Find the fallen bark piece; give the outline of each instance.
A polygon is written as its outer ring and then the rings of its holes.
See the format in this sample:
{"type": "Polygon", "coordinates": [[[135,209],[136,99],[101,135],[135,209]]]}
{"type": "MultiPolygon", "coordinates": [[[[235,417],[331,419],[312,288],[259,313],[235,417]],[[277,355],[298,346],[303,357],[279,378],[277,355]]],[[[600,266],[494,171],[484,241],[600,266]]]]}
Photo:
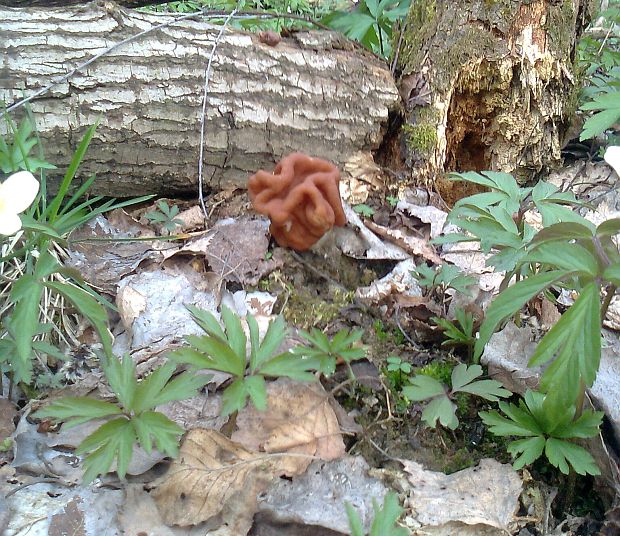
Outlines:
{"type": "MultiPolygon", "coordinates": [[[[343,38],[326,31],[328,39],[306,45],[300,40],[285,38],[275,47],[262,43],[257,35],[227,28],[218,43],[212,61],[205,118],[204,161],[204,185],[213,187],[244,186],[249,175],[258,169],[269,169],[285,154],[311,147],[314,155],[334,162],[341,169],[361,152],[368,154],[379,147],[389,111],[400,103],[397,89],[387,66],[368,53],[335,49],[329,42],[343,38]]],[[[101,120],[79,170],[82,177],[97,175],[92,191],[113,196],[126,196],[149,193],[196,193],[205,70],[221,27],[210,24],[197,13],[196,18],[173,23],[127,43],[100,58],[30,103],[48,159],[64,171],[86,128],[101,120]]],[[[0,101],[9,106],[45,87],[89,59],[124,40],[162,24],[174,21],[176,16],[126,10],[110,2],[85,4],[79,8],[63,8],[20,10],[1,7],[3,48],[12,52],[4,55],[0,83],[0,101]]],[[[50,171],[49,176],[61,176],[59,172],[50,171]]]]}

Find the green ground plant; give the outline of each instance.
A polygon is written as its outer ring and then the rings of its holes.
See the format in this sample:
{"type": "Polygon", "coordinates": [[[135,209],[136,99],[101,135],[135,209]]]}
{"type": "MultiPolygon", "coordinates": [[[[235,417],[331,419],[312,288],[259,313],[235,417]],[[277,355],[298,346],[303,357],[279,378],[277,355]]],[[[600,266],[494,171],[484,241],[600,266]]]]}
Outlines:
{"type": "Polygon", "coordinates": [[[65,340],[65,335],[59,327],[60,318],[46,310],[44,303],[57,303],[61,311],[72,308],[81,316],[89,320],[98,333],[105,352],[111,355],[111,338],[107,328],[106,302],[85,284],[78,272],[66,268],[58,261],[71,231],[98,215],[110,210],[148,199],[149,196],[118,203],[98,196],[83,199],[96,178],[90,177],[78,186],[74,185],[78,169],[96,129],[96,124],[89,128],[78,146],[54,196],[49,199],[46,171],[55,167],[46,161],[35,131],[33,119],[28,115],[19,126],[8,116],[4,116],[7,134],[0,139],[0,164],[4,173],[23,171],[38,174],[39,192],[29,209],[20,215],[21,229],[15,234],[2,240],[0,256],[0,265],[4,278],[0,286],[0,296],[4,298],[0,313],[0,370],[11,378],[11,383],[29,384],[34,380],[39,386],[53,381],[53,375],[48,369],[33,378],[33,363],[45,364],[48,356],[57,359],[65,359],[64,354],[53,342],[65,340]]]}
{"type": "Polygon", "coordinates": [[[453,401],[457,393],[465,393],[481,397],[487,400],[496,402],[500,398],[509,397],[512,393],[502,387],[499,381],[487,379],[477,380],[483,373],[482,367],[478,365],[471,365],[459,364],[452,370],[450,387],[440,381],[428,375],[418,374],[410,378],[409,385],[405,385],[401,393],[411,401],[429,401],[422,413],[422,420],[432,428],[436,427],[438,420],[441,425],[453,430],[458,427],[459,421],[456,415],[457,411],[457,404],[453,401]]]}
{"type": "MultiPolygon", "coordinates": [[[[620,23],[620,4],[616,1],[611,1],[607,9],[598,14],[594,20],[598,23],[603,23],[597,27],[597,33],[587,32],[580,42],[578,48],[579,63],[584,71],[586,82],[580,96],[581,110],[588,112],[596,112],[585,121],[580,137],[580,141],[600,136],[620,120],[620,54],[618,46],[620,45],[620,34],[618,30],[620,23]]],[[[607,141],[608,145],[618,145],[618,137],[614,135],[607,135],[607,141]]]]}
{"type": "MultiPolygon", "coordinates": [[[[397,495],[393,492],[388,492],[384,498],[382,506],[379,506],[375,500],[373,500],[373,506],[375,513],[370,532],[367,536],[407,536],[411,533],[405,528],[396,526],[396,522],[404,511],[399,504],[397,495]]],[[[346,503],[345,505],[352,536],[365,536],[362,522],[357,512],[350,503],[346,503]]]]}
{"type": "Polygon", "coordinates": [[[177,205],[169,206],[167,202],[163,200],[159,200],[156,205],[155,209],[144,214],[145,219],[160,225],[170,234],[174,232],[177,227],[183,224],[183,221],[175,217],[179,214],[179,209],[177,205]]]}
{"type": "Polygon", "coordinates": [[[76,455],[85,455],[83,480],[85,484],[92,482],[97,476],[108,472],[116,460],[116,470],[120,478],[124,478],[132,457],[134,445],[139,444],[147,453],[151,452],[154,444],[159,451],[173,457],[177,456],[179,440],[184,430],[161,413],[153,410],[158,406],[174,401],[194,397],[212,376],[187,372],[172,378],[176,365],[170,363],[158,368],[139,382],[136,377],[135,365],[130,355],[125,355],[121,361],[114,356],[104,359],[102,367],[109,385],[117,398],[117,402],[109,402],[87,397],[65,397],[36,412],[33,416],[37,418],[48,418],[65,422],[65,429],[93,420],[109,419],[83,440],[75,451],[76,455]]]}
{"type": "Polygon", "coordinates": [[[473,350],[476,340],[474,328],[475,319],[473,314],[458,306],[455,311],[455,322],[446,318],[432,317],[431,320],[443,330],[443,334],[446,339],[440,344],[445,347],[463,347],[467,348],[468,358],[470,362],[473,355],[473,350]]]}
{"type": "Polygon", "coordinates": [[[300,381],[315,381],[315,371],[331,374],[334,370],[338,356],[348,364],[351,360],[363,357],[365,350],[351,346],[362,336],[362,331],[352,332],[343,329],[330,340],[318,330],[302,334],[311,345],[299,345],[291,351],[277,352],[287,334],[287,329],[283,318],[279,316],[270,322],[264,337],[260,341],[257,321],[250,315],[246,316],[250,342],[249,356],[246,348],[247,339],[239,317],[226,307],[222,307],[223,329],[212,313],[188,305],[193,320],[205,331],[205,335],[185,337],[189,346],[172,352],[167,356],[174,362],[190,365],[196,369],[218,370],[233,375],[233,381],[223,392],[222,415],[230,415],[244,408],[249,398],[257,409],[265,410],[267,406],[265,377],[286,377],[300,381]]]}

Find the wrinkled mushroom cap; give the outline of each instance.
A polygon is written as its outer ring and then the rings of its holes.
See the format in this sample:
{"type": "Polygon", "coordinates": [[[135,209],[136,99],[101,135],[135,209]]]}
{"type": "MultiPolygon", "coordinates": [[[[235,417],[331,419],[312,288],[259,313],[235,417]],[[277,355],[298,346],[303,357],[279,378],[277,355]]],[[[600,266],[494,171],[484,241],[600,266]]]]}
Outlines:
{"type": "Polygon", "coordinates": [[[301,153],[292,153],[281,160],[272,173],[261,170],[249,178],[248,187],[251,201],[256,211],[269,217],[271,221],[270,232],[280,246],[287,247],[302,251],[308,249],[335,225],[342,226],[346,223],[346,218],[343,210],[338,187],[340,176],[338,168],[328,161],[317,158],[313,158],[301,153]]]}

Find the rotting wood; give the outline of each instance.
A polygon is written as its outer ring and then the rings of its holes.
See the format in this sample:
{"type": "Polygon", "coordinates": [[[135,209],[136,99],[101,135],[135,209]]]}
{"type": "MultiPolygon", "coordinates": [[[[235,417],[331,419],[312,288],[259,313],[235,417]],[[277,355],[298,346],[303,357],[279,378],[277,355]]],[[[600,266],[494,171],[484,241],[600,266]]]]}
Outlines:
{"type": "Polygon", "coordinates": [[[592,12],[592,0],[523,1],[505,0],[416,0],[410,10],[400,43],[397,68],[401,95],[408,103],[401,132],[400,145],[403,157],[417,182],[437,185],[445,171],[496,170],[514,173],[524,182],[558,163],[565,134],[576,106],[579,83],[574,64],[576,43],[592,12]]]}
{"type": "MultiPolygon", "coordinates": [[[[326,32],[301,32],[273,47],[261,43],[255,35],[227,29],[215,52],[208,88],[205,149],[205,185],[217,188],[244,185],[249,175],[261,168],[270,169],[283,154],[300,150],[335,162],[342,168],[379,147],[389,112],[399,105],[399,96],[388,67],[369,54],[354,49],[337,34],[326,32]]],[[[200,118],[207,61],[220,28],[199,20],[186,20],[151,33],[104,56],[30,104],[49,159],[63,170],[87,126],[102,118],[80,171],[84,178],[97,173],[96,192],[120,196],[142,193],[192,193],[196,192],[200,118]]],[[[69,8],[20,10],[0,7],[4,51],[0,80],[0,100],[9,105],[32,93],[121,40],[172,18],[168,15],[138,13],[108,3],[69,8]]]]}

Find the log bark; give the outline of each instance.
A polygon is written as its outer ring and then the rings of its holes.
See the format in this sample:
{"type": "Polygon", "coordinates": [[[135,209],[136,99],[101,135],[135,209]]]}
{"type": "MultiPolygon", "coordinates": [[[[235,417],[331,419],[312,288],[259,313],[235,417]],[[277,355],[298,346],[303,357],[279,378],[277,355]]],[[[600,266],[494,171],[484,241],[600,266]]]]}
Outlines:
{"type": "Polygon", "coordinates": [[[398,68],[400,93],[408,103],[400,138],[403,155],[416,181],[435,184],[446,171],[497,170],[515,173],[523,182],[559,163],[562,144],[576,105],[580,85],[575,66],[575,45],[592,12],[592,0],[419,0],[412,5],[403,30],[397,38],[399,45],[398,68]]]}
{"type": "MultiPolygon", "coordinates": [[[[256,35],[226,29],[216,49],[209,82],[206,111],[205,184],[217,188],[244,185],[249,175],[261,168],[271,169],[282,155],[299,150],[330,160],[343,168],[354,161],[364,160],[379,146],[390,111],[401,101],[389,69],[373,56],[353,48],[338,35],[328,32],[301,32],[273,47],[261,43],[256,35]]],[[[157,30],[112,51],[30,103],[48,160],[64,170],[86,127],[101,120],[79,173],[85,178],[96,172],[96,191],[107,195],[124,196],[146,193],[196,193],[202,102],[207,62],[220,27],[200,20],[185,20],[157,30]]],[[[30,95],[93,56],[131,36],[172,19],[169,15],[137,13],[108,3],[69,8],[19,10],[0,7],[0,49],[4,50],[0,72],[0,101],[10,105],[30,95]]]]}

